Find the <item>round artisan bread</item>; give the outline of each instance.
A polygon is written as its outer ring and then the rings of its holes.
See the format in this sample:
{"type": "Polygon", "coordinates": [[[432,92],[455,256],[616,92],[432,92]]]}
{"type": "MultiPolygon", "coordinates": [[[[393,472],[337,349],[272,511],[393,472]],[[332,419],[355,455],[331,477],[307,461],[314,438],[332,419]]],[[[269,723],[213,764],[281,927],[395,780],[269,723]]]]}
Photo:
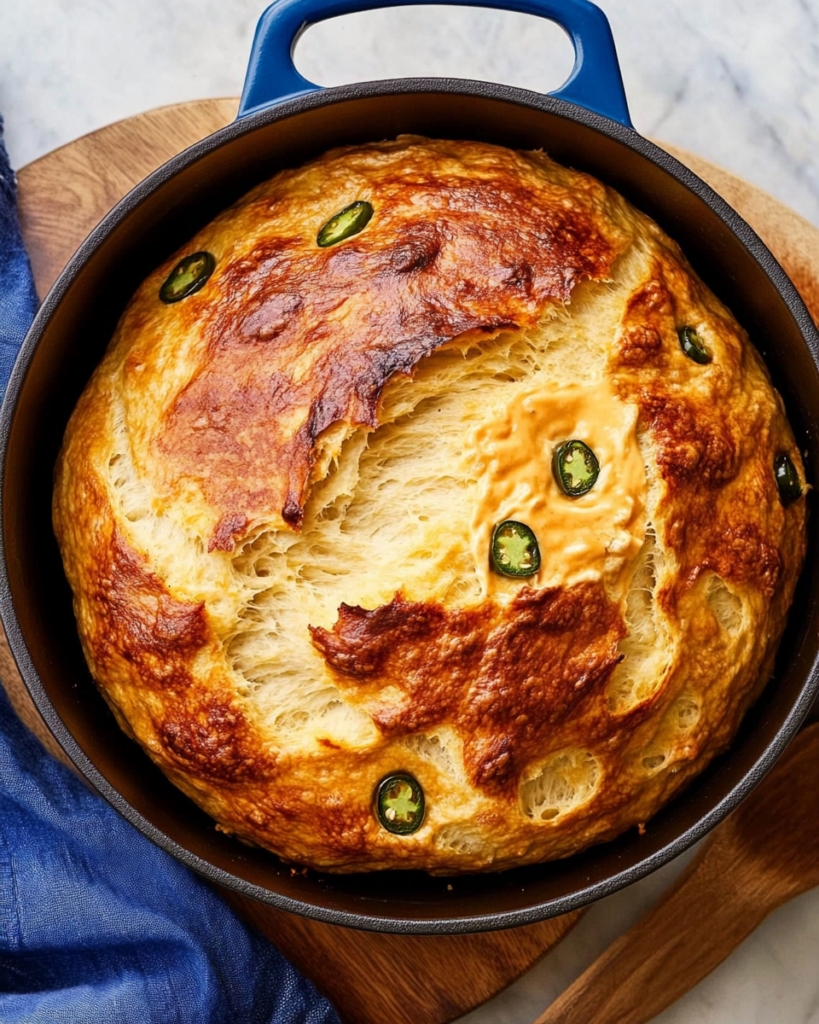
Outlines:
{"type": "Polygon", "coordinates": [[[675,243],[611,189],[544,156],[482,144],[407,138],[335,151],[260,185],[206,227],[139,287],[71,419],[55,476],[54,519],[88,665],[123,729],[226,831],[301,864],[335,872],[411,867],[441,873],[498,869],[564,856],[644,822],[730,741],[745,710],[768,678],[805,550],[804,471],[780,400],[744,331],[692,271],[675,243]],[[584,494],[567,494],[556,459],[567,439],[583,441],[600,473],[584,494]],[[509,520],[521,525],[506,553],[498,560],[497,527],[509,520]],[[395,772],[407,778],[379,801],[379,784],[395,772]]]}

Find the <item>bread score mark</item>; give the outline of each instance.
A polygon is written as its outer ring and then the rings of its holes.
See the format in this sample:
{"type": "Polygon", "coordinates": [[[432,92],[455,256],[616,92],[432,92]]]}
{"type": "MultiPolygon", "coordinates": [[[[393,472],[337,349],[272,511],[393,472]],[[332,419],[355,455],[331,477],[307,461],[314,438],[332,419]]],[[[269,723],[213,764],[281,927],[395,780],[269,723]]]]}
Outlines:
{"type": "MultiPolygon", "coordinates": [[[[210,626],[204,602],[178,600],[111,519],[102,519],[100,528],[88,532],[88,548],[81,565],[67,564],[72,583],[78,570],[85,574],[86,584],[77,613],[84,626],[84,646],[94,678],[107,680],[103,689],[121,727],[130,735],[137,734],[153,759],[165,769],[224,784],[269,779],[276,768],[276,757],[264,744],[244,705],[230,686],[214,672],[204,683],[196,674],[196,661],[220,646],[210,626]]],[[[105,499],[100,489],[87,481],[82,498],[90,505],[105,510],[105,499]]],[[[59,539],[76,528],[75,522],[58,516],[55,522],[59,539]]]]}
{"type": "Polygon", "coordinates": [[[786,512],[781,503],[771,459],[772,450],[799,455],[787,424],[779,412],[775,392],[758,384],[767,375],[753,347],[696,278],[673,259],[655,258],[648,280],[629,298],[608,367],[610,386],[623,402],[635,404],[662,481],[656,518],[661,546],[671,551],[679,564],[676,587],[658,593],[658,601],[672,615],[679,599],[708,570],[726,581],[759,591],[768,599],[780,590],[783,543],[795,545],[791,556],[798,562],[803,556],[803,533],[786,534],[786,512]],[[692,317],[696,322],[699,341],[709,353],[709,362],[693,361],[680,345],[680,330],[692,317]]]}
{"type": "Polygon", "coordinates": [[[213,547],[232,550],[239,538],[224,526],[226,516],[246,515],[249,530],[261,520],[299,528],[319,436],[336,423],[376,428],[379,397],[393,374],[411,374],[418,361],[443,344],[471,333],[535,326],[551,304],[567,302],[575,285],[582,280],[608,280],[613,263],[631,239],[607,209],[614,195],[593,179],[561,169],[540,154],[517,154],[481,144],[459,143],[456,158],[444,142],[380,149],[375,164],[369,148],[340,151],[252,194],[236,218],[266,225],[249,249],[222,260],[209,286],[215,297],[196,314],[204,318],[207,343],[204,358],[159,424],[156,437],[169,493],[195,481],[211,511],[213,547]],[[348,199],[352,185],[350,166],[366,168],[367,198],[375,211],[367,230],[330,249],[317,246],[314,217],[304,216],[305,194],[334,211],[348,199]]]}
{"type": "Polygon", "coordinates": [[[444,722],[453,724],[463,739],[465,767],[471,783],[487,792],[514,797],[522,770],[549,747],[549,736],[559,732],[563,746],[574,731],[582,743],[596,737],[602,741],[621,732],[622,722],[612,728],[603,689],[619,658],[618,643],[627,633],[619,608],[609,600],[601,583],[584,583],[574,587],[539,590],[523,588],[509,604],[487,602],[476,608],[446,608],[439,604],[406,601],[399,591],[390,603],[372,610],[342,604],[333,630],[310,626],[313,644],[323,656],[345,698],[368,712],[384,735],[394,737],[424,731],[444,722]]]}

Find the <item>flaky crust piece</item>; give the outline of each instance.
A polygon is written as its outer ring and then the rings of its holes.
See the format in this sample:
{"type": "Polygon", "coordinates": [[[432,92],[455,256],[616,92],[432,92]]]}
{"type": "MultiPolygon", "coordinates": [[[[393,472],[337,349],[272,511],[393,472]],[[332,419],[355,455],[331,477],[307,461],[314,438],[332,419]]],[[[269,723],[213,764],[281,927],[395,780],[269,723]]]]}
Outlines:
{"type": "Polygon", "coordinates": [[[56,472],[54,519],[89,668],[122,727],[222,829],[298,863],[341,872],[401,867],[444,873],[497,869],[568,855],[645,821],[730,741],[744,712],[769,675],[804,553],[805,499],[782,505],[772,466],[787,453],[805,491],[803,468],[779,398],[746,335],[658,227],[599,182],[547,159],[479,143],[404,139],[335,151],[259,186],[206,227],[139,287],[69,423],[56,472]],[[396,836],[381,825],[373,805],[378,781],[393,771],[410,772],[424,788],[427,815],[416,833],[396,836]],[[528,579],[508,579],[490,571],[488,541],[494,523],[525,520],[537,533],[544,564],[528,579]],[[554,446],[579,435],[601,455],[600,483],[580,500],[560,495],[550,468],[554,446]],[[171,305],[159,300],[159,289],[181,257],[199,250],[213,254],[216,268],[201,290],[171,305]],[[341,209],[363,200],[375,211],[365,229],[335,245],[319,247],[316,234],[341,209]],[[694,326],[711,358],[704,366],[685,356],[678,332],[694,326]]]}

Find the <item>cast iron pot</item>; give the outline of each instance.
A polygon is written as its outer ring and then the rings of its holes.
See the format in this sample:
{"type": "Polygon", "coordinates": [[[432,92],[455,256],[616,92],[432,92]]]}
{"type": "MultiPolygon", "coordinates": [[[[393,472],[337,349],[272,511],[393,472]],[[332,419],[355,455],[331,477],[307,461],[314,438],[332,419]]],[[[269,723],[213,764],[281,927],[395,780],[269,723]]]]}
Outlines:
{"type": "Polygon", "coordinates": [[[50,518],[52,471],[68,417],[110,338],[127,300],[145,276],[219,212],[260,181],[342,144],[390,138],[400,133],[483,140],[521,149],[543,148],[559,162],[590,172],[613,186],[679,241],[698,272],[749,330],[783,396],[810,474],[819,457],[819,337],[792,283],[749,227],[695,175],[632,130],[613,43],[605,16],[586,0],[484,0],[483,5],[549,17],[565,28],[575,44],[576,64],[570,80],[553,96],[468,81],[412,80],[380,82],[321,91],[298,75],[290,57],[295,40],[307,24],[342,13],[394,5],[396,0],[281,0],[266,11],[257,32],[238,120],[168,162],[133,190],[86,239],[47,297],[17,359],[0,419],[2,450],[2,532],[0,612],[17,663],[39,711],[78,769],[138,830],[207,878],[280,908],[343,925],[394,932],[466,932],[520,925],[581,907],[635,881],[685,850],[728,814],[771,767],[808,712],[819,685],[818,553],[813,538],[774,677],[728,751],[651,821],[644,837],[635,831],[567,860],[490,875],[460,877],[453,884],[421,874],[379,873],[346,877],[295,875],[273,855],[246,847],[215,830],[213,822],[168,782],[136,745],[124,737],[96,689],[84,661],[50,518]]]}

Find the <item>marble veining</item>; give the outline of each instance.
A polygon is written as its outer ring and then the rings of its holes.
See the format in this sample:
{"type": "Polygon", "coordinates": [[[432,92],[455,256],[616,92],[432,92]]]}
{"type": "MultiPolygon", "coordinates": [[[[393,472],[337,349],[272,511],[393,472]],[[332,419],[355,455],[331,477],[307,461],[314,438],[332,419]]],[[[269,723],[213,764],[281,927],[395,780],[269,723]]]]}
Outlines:
{"type": "MultiPolygon", "coordinates": [[[[634,124],[640,132],[693,150],[764,188],[819,226],[819,0],[641,0],[598,0],[612,22],[634,124]]],[[[5,116],[11,161],[18,167],[88,131],[154,106],[202,97],[239,94],[254,26],[265,0],[160,0],[28,0],[3,4],[0,40],[0,110],[5,116]]],[[[525,16],[441,7],[372,12],[316,26],[300,41],[296,61],[303,75],[324,85],[409,75],[443,75],[499,81],[541,91],[557,87],[572,68],[571,47],[558,28],[525,16]]],[[[777,911],[727,962],[656,1021],[663,1024],[819,1024],[819,890],[777,911]]],[[[527,1024],[655,900],[683,867],[680,861],[595,906],[563,944],[508,990],[462,1020],[462,1024],[527,1024]]]]}

